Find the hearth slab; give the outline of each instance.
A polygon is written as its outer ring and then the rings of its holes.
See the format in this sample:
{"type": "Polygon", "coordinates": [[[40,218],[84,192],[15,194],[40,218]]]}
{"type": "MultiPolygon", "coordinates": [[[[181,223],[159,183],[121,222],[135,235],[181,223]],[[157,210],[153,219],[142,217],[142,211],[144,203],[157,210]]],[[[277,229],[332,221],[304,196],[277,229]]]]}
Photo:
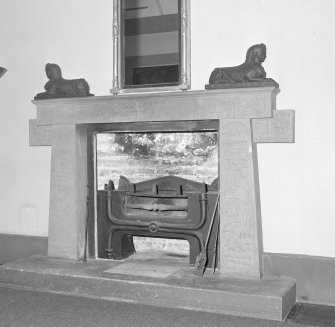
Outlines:
{"type": "Polygon", "coordinates": [[[149,264],[132,262],[128,262],[119,265],[108,270],[104,271],[104,275],[107,276],[107,274],[118,274],[138,276],[147,277],[159,278],[163,278],[167,277],[180,270],[178,267],[174,267],[169,265],[165,265],[149,264]]]}
{"type": "Polygon", "coordinates": [[[117,301],[130,302],[162,307],[177,308],[232,315],[267,319],[280,321],[284,320],[294,305],[296,296],[295,281],[291,279],[266,276],[260,280],[252,279],[240,279],[226,278],[208,271],[203,278],[194,274],[194,269],[188,265],[188,257],[165,256],[151,253],[148,255],[135,255],[125,261],[90,260],[86,263],[36,256],[6,264],[0,267],[0,282],[2,286],[16,287],[79,296],[92,297],[117,301]],[[142,269],[146,263],[154,270],[165,273],[136,275],[131,270],[127,275],[127,263],[129,269],[142,269]]]}

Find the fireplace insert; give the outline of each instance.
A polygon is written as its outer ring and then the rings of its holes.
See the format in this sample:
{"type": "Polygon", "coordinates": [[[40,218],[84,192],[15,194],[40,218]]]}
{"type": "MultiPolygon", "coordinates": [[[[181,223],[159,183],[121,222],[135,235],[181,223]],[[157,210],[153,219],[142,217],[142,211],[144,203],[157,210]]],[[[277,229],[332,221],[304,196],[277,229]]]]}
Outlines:
{"type": "Polygon", "coordinates": [[[96,125],[89,130],[90,137],[88,150],[90,158],[89,163],[90,185],[96,185],[96,196],[90,196],[89,216],[96,219],[88,219],[88,255],[97,258],[120,260],[127,258],[135,252],[159,251],[169,255],[183,256],[188,255],[190,264],[195,265],[197,257],[205,249],[208,254],[207,267],[212,267],[219,247],[216,241],[218,232],[218,216],[214,211],[218,193],[218,121],[183,121],[146,123],[112,124],[96,125]],[[211,234],[207,242],[207,234],[211,234]]]}
{"type": "Polygon", "coordinates": [[[218,197],[218,179],[214,180],[210,185],[174,176],[167,176],[148,180],[133,184],[127,177],[120,176],[118,189],[115,191],[113,181],[109,181],[104,190],[98,192],[98,211],[99,257],[117,260],[125,259],[135,252],[132,236],[140,236],[160,238],[183,239],[188,241],[190,245],[189,261],[191,265],[195,265],[197,256],[202,252],[207,251],[207,267],[215,267],[218,248],[218,230],[219,226],[218,211],[215,207],[218,197]]]}

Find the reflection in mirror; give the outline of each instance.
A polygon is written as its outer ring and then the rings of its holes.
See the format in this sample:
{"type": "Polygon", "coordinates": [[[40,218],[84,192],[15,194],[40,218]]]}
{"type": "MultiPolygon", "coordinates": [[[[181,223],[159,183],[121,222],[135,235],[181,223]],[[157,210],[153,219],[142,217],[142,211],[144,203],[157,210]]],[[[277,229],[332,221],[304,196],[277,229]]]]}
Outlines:
{"type": "Polygon", "coordinates": [[[122,4],[122,22],[124,30],[124,57],[124,87],[179,85],[179,70],[180,62],[179,39],[180,21],[178,0],[124,0],[122,4]]]}
{"type": "Polygon", "coordinates": [[[185,90],[190,88],[189,31],[189,0],[113,0],[114,4],[113,29],[114,65],[113,86],[111,92],[115,94],[121,92],[132,92],[133,89],[138,90],[168,88],[185,90]]]}

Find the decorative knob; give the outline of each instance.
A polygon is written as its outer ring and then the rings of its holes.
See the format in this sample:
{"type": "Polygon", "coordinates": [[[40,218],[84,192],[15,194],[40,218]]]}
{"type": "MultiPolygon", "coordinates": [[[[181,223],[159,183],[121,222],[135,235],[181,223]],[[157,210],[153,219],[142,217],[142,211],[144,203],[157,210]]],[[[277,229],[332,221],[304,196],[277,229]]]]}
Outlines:
{"type": "Polygon", "coordinates": [[[157,224],[155,223],[150,223],[148,227],[148,228],[151,233],[155,233],[159,231],[159,228],[157,224]]]}

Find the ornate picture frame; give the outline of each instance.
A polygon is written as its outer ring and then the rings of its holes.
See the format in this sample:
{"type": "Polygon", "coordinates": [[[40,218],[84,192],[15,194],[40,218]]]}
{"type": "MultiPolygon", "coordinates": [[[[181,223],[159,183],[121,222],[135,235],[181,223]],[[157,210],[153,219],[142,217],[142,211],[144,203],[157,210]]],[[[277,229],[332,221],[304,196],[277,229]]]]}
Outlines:
{"type": "Polygon", "coordinates": [[[124,74],[122,67],[123,63],[123,50],[122,48],[123,40],[122,17],[121,12],[123,0],[113,0],[113,32],[112,36],[113,42],[113,72],[112,87],[110,91],[114,96],[121,93],[144,92],[158,92],[164,90],[180,90],[185,91],[191,88],[191,62],[190,53],[191,49],[190,30],[190,0],[179,0],[180,10],[180,60],[179,81],[179,85],[175,86],[155,87],[125,88],[123,82],[124,78],[123,74],[124,74]]]}

